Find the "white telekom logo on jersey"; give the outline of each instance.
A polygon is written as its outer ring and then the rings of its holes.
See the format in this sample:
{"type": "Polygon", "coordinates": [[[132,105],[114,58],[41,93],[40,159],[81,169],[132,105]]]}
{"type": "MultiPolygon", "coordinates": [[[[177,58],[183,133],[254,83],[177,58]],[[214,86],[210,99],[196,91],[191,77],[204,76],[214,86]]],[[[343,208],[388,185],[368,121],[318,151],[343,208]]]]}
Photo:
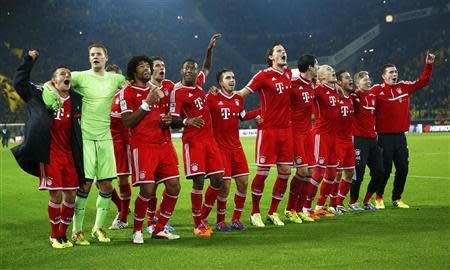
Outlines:
{"type": "Polygon", "coordinates": [[[305,103],[309,103],[309,101],[310,97],[308,92],[302,92],[302,97],[305,103]]]}
{"type": "Polygon", "coordinates": [[[348,106],[342,106],[341,109],[341,113],[343,116],[347,116],[349,112],[349,110],[348,106]]]}
{"type": "Polygon", "coordinates": [[[334,96],[329,96],[329,100],[332,106],[335,106],[336,104],[336,97],[334,96]]]}
{"type": "Polygon", "coordinates": [[[199,97],[195,99],[194,102],[196,106],[199,110],[202,110],[203,108],[203,102],[201,98],[199,97]]]}
{"type": "Polygon", "coordinates": [[[284,86],[282,82],[277,83],[275,85],[276,89],[279,94],[282,94],[284,89],[284,86]]]}
{"type": "Polygon", "coordinates": [[[221,114],[225,120],[228,119],[229,119],[230,113],[230,108],[221,108],[221,114]]]}

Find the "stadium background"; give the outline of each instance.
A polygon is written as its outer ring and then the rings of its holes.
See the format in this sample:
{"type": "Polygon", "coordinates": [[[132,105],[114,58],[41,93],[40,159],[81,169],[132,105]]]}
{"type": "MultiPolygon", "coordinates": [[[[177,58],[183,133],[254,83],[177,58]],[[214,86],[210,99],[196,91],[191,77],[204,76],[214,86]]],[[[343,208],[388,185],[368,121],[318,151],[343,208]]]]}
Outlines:
{"type": "MultiPolygon", "coordinates": [[[[33,82],[40,83],[48,80],[53,67],[64,64],[73,70],[89,69],[86,47],[93,42],[102,42],[109,48],[110,64],[116,63],[124,70],[127,62],[133,55],[144,54],[164,57],[167,68],[167,78],[178,82],[180,63],[189,56],[202,61],[205,49],[211,35],[219,31],[223,36],[215,48],[212,74],[207,81],[207,86],[215,83],[215,72],[224,67],[232,68],[237,76],[237,87],[243,87],[255,72],[265,65],[264,57],[265,50],[274,43],[283,42],[288,53],[289,64],[295,68],[297,57],[304,53],[311,53],[319,57],[320,63],[333,65],[336,70],[344,68],[353,73],[360,70],[368,70],[376,84],[381,82],[380,67],[387,62],[397,64],[401,80],[416,80],[422,71],[425,51],[429,49],[437,55],[432,81],[426,88],[411,97],[412,121],[425,120],[449,125],[450,49],[450,2],[446,0],[421,1],[391,0],[361,1],[343,0],[303,1],[287,0],[241,1],[237,0],[215,1],[198,0],[178,1],[173,0],[153,1],[126,0],[82,1],[51,0],[41,1],[2,1],[0,12],[0,55],[1,61],[0,70],[1,92],[0,107],[1,123],[24,123],[24,107],[8,84],[23,54],[30,48],[40,50],[41,56],[32,76],[33,82]],[[393,22],[386,22],[390,14],[393,22]]],[[[254,95],[245,102],[248,110],[258,106],[258,97],[254,95]]],[[[246,127],[255,124],[248,122],[241,126],[246,127]]]]}
{"type": "MultiPolygon", "coordinates": [[[[102,42],[109,48],[110,64],[116,63],[124,70],[131,56],[141,54],[163,56],[167,66],[167,78],[178,81],[181,60],[192,57],[202,61],[208,40],[213,33],[220,32],[223,36],[215,48],[212,72],[205,85],[215,84],[215,72],[223,67],[232,68],[237,76],[237,87],[244,86],[264,61],[265,49],[274,43],[282,42],[287,49],[289,62],[295,66],[296,57],[304,53],[313,53],[324,63],[332,64],[336,69],[345,68],[352,73],[361,69],[369,70],[375,83],[381,83],[379,71],[382,64],[392,62],[398,66],[400,79],[415,80],[422,71],[425,51],[429,49],[437,55],[431,84],[411,97],[411,111],[413,122],[424,124],[424,129],[450,130],[449,89],[450,57],[450,1],[375,0],[368,1],[346,0],[297,0],[209,1],[205,0],[117,1],[0,0],[0,125],[25,122],[25,108],[10,85],[15,69],[29,48],[37,49],[42,54],[31,76],[34,82],[41,83],[49,79],[52,67],[64,64],[75,70],[89,69],[87,46],[94,42],[102,42]],[[392,15],[392,22],[385,21],[388,15],[392,15]]],[[[329,268],[354,269],[449,269],[449,136],[445,134],[407,135],[410,143],[410,173],[405,195],[414,207],[409,211],[388,210],[384,212],[340,217],[300,227],[290,224],[281,229],[268,226],[265,230],[250,229],[246,234],[215,235],[212,239],[193,239],[190,219],[189,184],[183,180],[182,193],[172,223],[183,237],[181,242],[169,243],[147,240],[145,247],[139,249],[129,243],[130,230],[111,233],[114,242],[106,248],[96,243],[87,249],[77,248],[64,253],[52,250],[47,243],[48,223],[45,211],[48,194],[36,191],[37,180],[19,169],[8,150],[0,150],[1,201],[0,265],[2,269],[92,269],[128,269],[147,268],[204,269],[329,268]]],[[[243,138],[243,144],[254,176],[254,138],[243,138]]],[[[94,214],[94,200],[90,200],[86,227],[90,229],[94,214]]],[[[258,97],[254,95],[246,100],[247,109],[258,107],[258,97]]],[[[261,206],[268,206],[271,190],[267,187],[261,206]]],[[[13,135],[21,135],[21,129],[12,127],[13,135]]],[[[249,199],[244,215],[248,223],[249,199]]],[[[229,199],[228,216],[232,207],[229,199]]],[[[116,214],[111,210],[110,221],[116,214]]],[[[272,171],[269,182],[275,179],[272,171]]],[[[244,127],[255,124],[248,122],[244,127]]]]}

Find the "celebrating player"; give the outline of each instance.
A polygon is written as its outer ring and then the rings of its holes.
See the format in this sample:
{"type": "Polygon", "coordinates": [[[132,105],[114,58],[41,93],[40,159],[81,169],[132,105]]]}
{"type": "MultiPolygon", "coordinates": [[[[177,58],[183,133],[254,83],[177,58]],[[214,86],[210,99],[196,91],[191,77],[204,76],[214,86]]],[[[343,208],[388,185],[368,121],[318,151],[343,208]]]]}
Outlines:
{"type": "Polygon", "coordinates": [[[314,151],[315,165],[310,183],[308,185],[308,196],[304,207],[306,211],[310,211],[312,202],[316,194],[320,181],[325,180],[322,184],[319,198],[316,205],[315,214],[329,216],[334,216],[334,214],[330,213],[323,208],[326,199],[326,195],[330,193],[336,174],[337,160],[335,150],[335,136],[337,128],[337,121],[340,109],[339,102],[339,96],[335,84],[337,80],[334,69],[328,65],[320,65],[318,72],[318,79],[321,84],[315,89],[314,98],[315,102],[313,107],[315,119],[314,126],[312,132],[315,140],[314,151]]]}
{"type": "Polygon", "coordinates": [[[49,190],[50,200],[48,204],[48,212],[51,228],[50,242],[53,248],[66,248],[74,246],[71,242],[67,240],[66,231],[71,222],[74,211],[76,191],[79,185],[79,180],[84,178],[82,154],[82,143],[81,130],[79,122],[81,110],[82,97],[71,90],[71,73],[69,69],[62,66],[55,69],[52,74],[51,83],[54,87],[56,92],[45,91],[30,82],[30,73],[39,55],[38,51],[32,50],[25,57],[23,62],[16,71],[14,79],[14,87],[20,96],[28,105],[28,120],[26,125],[24,142],[11,150],[23,170],[33,175],[40,177],[40,190],[49,190]],[[64,201],[61,207],[63,193],[64,201]]]}
{"type": "Polygon", "coordinates": [[[278,205],[283,198],[286,190],[291,170],[293,151],[292,133],[291,126],[290,100],[292,88],[291,78],[292,76],[291,71],[287,66],[287,54],[284,48],[281,44],[275,44],[266,51],[266,61],[269,67],[256,73],[246,86],[237,93],[244,97],[251,93],[258,92],[260,96],[261,116],[264,120],[263,124],[258,125],[258,132],[256,140],[256,159],[257,171],[251,186],[252,194],[252,202],[251,221],[254,226],[261,227],[265,226],[260,213],[260,202],[263,192],[265,179],[268,177],[271,166],[277,165],[278,175],[273,188],[272,197],[272,201],[268,213],[267,220],[273,224],[279,226],[284,226],[277,212],[278,205]]]}
{"type": "Polygon", "coordinates": [[[97,210],[95,223],[91,233],[92,237],[98,239],[99,242],[110,242],[103,227],[108,213],[111,200],[111,196],[113,188],[111,180],[117,177],[114,153],[114,149],[110,127],[110,115],[112,102],[117,89],[121,87],[125,80],[123,75],[106,72],[105,67],[108,57],[107,50],[105,46],[101,44],[91,44],[88,49],[91,67],[89,70],[78,72],[72,72],[72,85],[75,91],[79,93],[83,96],[83,104],[81,125],[83,140],[83,157],[85,174],[85,178],[77,192],[72,239],[79,245],[89,245],[90,243],[85,239],[83,231],[83,225],[87,199],[92,183],[95,177],[100,192],[97,198],[96,204],[97,210]]]}
{"type": "Polygon", "coordinates": [[[292,79],[291,114],[294,151],[294,166],[296,169],[296,173],[291,180],[289,197],[285,213],[286,217],[291,221],[295,223],[302,223],[302,220],[309,222],[313,222],[314,220],[309,212],[303,213],[302,209],[307,195],[307,186],[310,181],[312,173],[312,166],[315,165],[314,161],[313,150],[314,146],[311,131],[312,125],[311,120],[315,85],[312,80],[317,76],[317,72],[319,65],[315,56],[306,54],[301,56],[298,60],[298,68],[300,73],[299,77],[292,79]]]}
{"type": "MultiPolygon", "coordinates": [[[[343,207],[342,202],[345,198],[351,186],[355,164],[355,152],[353,142],[353,132],[352,128],[354,111],[353,101],[351,95],[353,88],[353,81],[349,72],[345,70],[341,70],[336,73],[337,83],[340,86],[339,91],[340,96],[339,103],[340,108],[336,134],[336,154],[338,163],[337,174],[334,180],[332,191],[329,195],[330,199],[329,207],[326,209],[333,214],[344,214],[347,210],[343,207]],[[341,180],[342,174],[344,176],[341,180]]],[[[351,204],[349,208],[353,209],[351,204]]]]}
{"type": "MultiPolygon", "coordinates": [[[[174,88],[174,84],[172,81],[165,79],[166,69],[164,60],[160,57],[154,57],[150,59],[152,60],[151,69],[151,77],[148,83],[152,87],[157,87],[161,90],[164,95],[160,100],[160,110],[161,124],[166,137],[166,141],[173,146],[171,136],[170,125],[172,121],[172,118],[169,111],[170,109],[170,93],[174,88]]],[[[159,214],[156,211],[157,203],[157,199],[156,194],[152,194],[148,204],[147,213],[147,218],[148,218],[146,231],[151,234],[153,231],[154,226],[157,222],[159,214]]],[[[170,232],[171,232],[175,229],[168,224],[166,224],[165,229],[170,232]]],[[[166,189],[163,193],[163,197],[167,196],[166,189]]],[[[155,186],[155,193],[157,188],[159,186],[155,186]]]]}
{"type": "Polygon", "coordinates": [[[174,211],[180,189],[177,155],[171,143],[167,139],[165,134],[160,124],[160,105],[161,91],[156,87],[149,87],[151,60],[145,56],[132,57],[127,66],[127,78],[133,81],[132,85],[120,92],[120,105],[123,123],[126,127],[131,128],[131,141],[133,157],[133,186],[140,186],[140,192],[135,202],[135,215],[132,242],[141,245],[144,241],[142,231],[142,226],[150,199],[154,194],[156,184],[164,183],[166,187],[166,195],[161,204],[160,216],[152,233],[152,237],[172,240],[181,238],[163,229],[174,211]]]}
{"type": "Polygon", "coordinates": [[[220,86],[220,89],[216,95],[207,95],[207,103],[211,113],[213,133],[216,141],[219,147],[222,151],[225,170],[223,177],[224,181],[217,199],[217,220],[216,229],[225,232],[231,229],[225,222],[226,204],[230,189],[230,179],[235,178],[237,189],[234,199],[235,206],[230,227],[239,230],[246,230],[246,226],[240,221],[241,214],[243,210],[246,197],[249,171],[247,162],[239,137],[239,120],[247,120],[252,119],[258,116],[259,110],[257,110],[247,113],[244,108],[244,103],[243,98],[234,92],[235,86],[235,76],[232,70],[224,69],[217,74],[217,82],[220,86]]]}
{"type": "MultiPolygon", "coordinates": [[[[128,227],[128,221],[127,221],[129,210],[129,206],[131,198],[131,188],[128,179],[131,174],[131,154],[129,138],[130,136],[129,129],[124,126],[121,119],[119,99],[120,99],[120,91],[117,91],[114,97],[111,110],[111,133],[113,138],[114,152],[118,182],[120,193],[120,198],[115,188],[112,193],[112,202],[118,207],[118,213],[109,229],[113,230],[122,229],[128,227]]],[[[121,69],[116,65],[108,65],[105,70],[117,74],[122,74],[121,69]]]]}
{"type": "Polygon", "coordinates": [[[220,37],[220,34],[214,34],[210,41],[204,62],[203,70],[199,72],[197,62],[189,58],[183,62],[181,72],[181,87],[171,92],[171,106],[170,111],[173,117],[173,126],[179,125],[181,118],[184,126],[182,138],[183,144],[183,154],[185,174],[187,178],[193,180],[193,188],[191,192],[192,213],[194,221],[194,234],[201,237],[211,237],[212,231],[205,220],[208,216],[218,196],[223,180],[224,167],[220,151],[211,131],[211,124],[209,107],[206,103],[206,96],[201,86],[205,81],[210,69],[212,60],[212,51],[217,41],[220,37]],[[205,199],[202,207],[202,194],[204,182],[204,178],[210,178],[210,185],[205,194],[205,199]]]}
{"type": "Polygon", "coordinates": [[[396,169],[392,194],[392,202],[394,207],[403,208],[409,208],[409,206],[403,202],[402,197],[408,172],[408,159],[409,155],[405,133],[409,130],[410,122],[409,103],[409,96],[427,85],[431,77],[435,55],[427,51],[424,70],[419,79],[413,82],[405,81],[398,82],[398,72],[394,64],[385,64],[382,69],[382,76],[384,83],[380,85],[375,85],[370,92],[376,95],[377,100],[375,112],[376,116],[376,129],[378,136],[378,143],[382,149],[383,157],[384,176],[377,190],[376,205],[377,208],[385,208],[383,199],[384,189],[390,176],[392,169],[392,163],[394,163],[396,169]]]}
{"type": "MultiPolygon", "coordinates": [[[[375,112],[376,96],[369,92],[372,84],[368,71],[361,71],[355,74],[355,83],[357,88],[353,94],[355,111],[353,124],[354,144],[356,159],[356,164],[355,169],[356,173],[356,177],[351,184],[349,204],[361,209],[358,202],[360,187],[364,177],[366,164],[369,166],[371,179],[368,185],[366,194],[363,201],[364,205],[368,210],[377,211],[377,207],[373,206],[370,202],[371,196],[375,193],[383,175],[383,165],[381,149],[377,144],[375,128],[375,112]]],[[[340,193],[344,193],[349,188],[345,184],[342,191],[340,186],[340,193]]],[[[341,201],[338,197],[338,208],[341,201]]]]}

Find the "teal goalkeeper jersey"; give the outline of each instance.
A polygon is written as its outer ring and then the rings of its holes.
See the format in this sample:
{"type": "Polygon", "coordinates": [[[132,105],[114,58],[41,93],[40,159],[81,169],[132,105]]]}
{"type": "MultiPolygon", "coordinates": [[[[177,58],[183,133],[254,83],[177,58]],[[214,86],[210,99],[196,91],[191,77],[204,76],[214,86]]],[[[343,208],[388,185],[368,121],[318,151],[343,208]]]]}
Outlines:
{"type": "Polygon", "coordinates": [[[75,71],[71,73],[72,77],[72,86],[74,90],[83,96],[81,123],[82,137],[88,140],[107,140],[112,139],[110,128],[110,116],[113,99],[117,89],[121,87],[126,78],[122,75],[105,72],[104,76],[95,75],[92,70],[87,70],[85,71],[75,71]]]}

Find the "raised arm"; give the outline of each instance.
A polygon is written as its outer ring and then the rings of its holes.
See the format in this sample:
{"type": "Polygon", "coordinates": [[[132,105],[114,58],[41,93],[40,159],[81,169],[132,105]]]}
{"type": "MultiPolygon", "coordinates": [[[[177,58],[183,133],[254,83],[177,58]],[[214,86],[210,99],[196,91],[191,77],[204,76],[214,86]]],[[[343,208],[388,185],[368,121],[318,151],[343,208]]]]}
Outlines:
{"type": "Polygon", "coordinates": [[[14,76],[13,85],[15,89],[18,93],[21,98],[26,102],[32,97],[32,86],[30,82],[30,74],[33,67],[39,55],[38,51],[34,50],[30,50],[24,58],[23,62],[16,70],[14,76]]]}
{"type": "Polygon", "coordinates": [[[413,82],[407,82],[408,92],[410,94],[411,94],[427,85],[431,78],[434,60],[435,60],[435,55],[427,51],[425,61],[425,66],[423,71],[419,79],[413,82]]]}
{"type": "Polygon", "coordinates": [[[212,65],[212,54],[213,48],[214,48],[217,41],[217,40],[221,38],[221,34],[219,33],[217,33],[212,36],[207,48],[202,70],[206,77],[208,75],[212,65]]]}

